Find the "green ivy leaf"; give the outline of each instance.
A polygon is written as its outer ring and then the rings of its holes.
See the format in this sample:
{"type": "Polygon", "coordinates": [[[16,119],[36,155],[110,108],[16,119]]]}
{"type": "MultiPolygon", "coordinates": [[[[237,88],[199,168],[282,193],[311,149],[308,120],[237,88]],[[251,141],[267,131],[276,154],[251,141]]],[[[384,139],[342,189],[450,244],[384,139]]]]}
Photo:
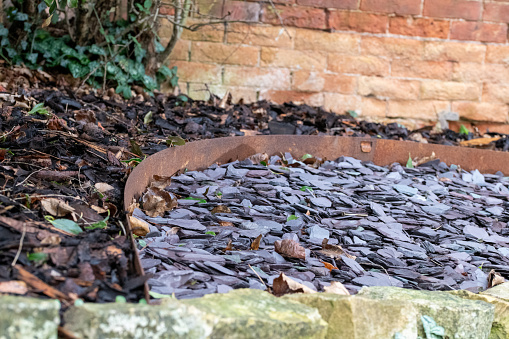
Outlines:
{"type": "Polygon", "coordinates": [[[313,192],[313,189],[311,187],[307,186],[303,186],[300,188],[300,192],[301,191],[305,192],[309,190],[309,191],[313,192]]]}
{"type": "Polygon", "coordinates": [[[27,255],[27,259],[36,263],[39,264],[47,261],[48,257],[48,254],[43,252],[33,252],[35,253],[30,253],[27,255]]]}
{"type": "Polygon", "coordinates": [[[291,215],[287,217],[287,222],[292,220],[296,220],[299,218],[295,215],[291,215]]]}
{"type": "MultiPolygon", "coordinates": [[[[165,47],[160,43],[158,39],[154,39],[155,51],[156,53],[160,53],[164,51],[165,49],[165,47]]],[[[168,68],[165,66],[164,66],[164,67],[168,68]]]]}
{"type": "Polygon", "coordinates": [[[83,232],[83,231],[79,225],[75,222],[71,220],[67,219],[54,219],[53,217],[49,216],[45,216],[45,219],[51,223],[54,227],[66,232],[77,235],[83,232]]]}
{"type": "Polygon", "coordinates": [[[149,9],[150,9],[152,5],[152,1],[150,0],[145,0],[144,4],[144,8],[148,10],[149,9]]]}
{"type": "Polygon", "coordinates": [[[179,136],[169,136],[166,141],[166,142],[169,147],[176,146],[181,146],[185,145],[186,141],[182,138],[179,136]]]}
{"type": "Polygon", "coordinates": [[[208,235],[216,236],[216,233],[212,231],[208,231],[204,233],[208,235]]]}
{"type": "Polygon", "coordinates": [[[302,156],[301,160],[303,160],[303,161],[310,158],[312,158],[314,157],[310,154],[306,154],[302,156]]]}
{"type": "Polygon", "coordinates": [[[469,134],[469,130],[462,124],[460,127],[459,133],[460,135],[464,135],[468,136],[469,134]]]}
{"type": "Polygon", "coordinates": [[[104,219],[100,221],[94,223],[89,226],[87,226],[84,228],[90,230],[99,229],[105,229],[107,226],[107,222],[109,219],[109,209],[108,212],[108,216],[104,219]]]}
{"type": "Polygon", "coordinates": [[[7,37],[9,32],[7,28],[6,28],[2,25],[0,25],[0,37],[7,37]]]}
{"type": "Polygon", "coordinates": [[[124,98],[128,99],[132,97],[131,88],[129,85],[118,85],[116,89],[116,93],[122,94],[124,97],[124,98]]]}
{"type": "Polygon", "coordinates": [[[37,60],[39,54],[37,53],[28,53],[26,57],[28,61],[29,61],[34,64],[36,64],[37,60]]]}
{"type": "Polygon", "coordinates": [[[192,197],[188,197],[183,199],[184,200],[194,200],[199,202],[197,203],[206,203],[208,202],[204,199],[196,198],[192,197]]]}

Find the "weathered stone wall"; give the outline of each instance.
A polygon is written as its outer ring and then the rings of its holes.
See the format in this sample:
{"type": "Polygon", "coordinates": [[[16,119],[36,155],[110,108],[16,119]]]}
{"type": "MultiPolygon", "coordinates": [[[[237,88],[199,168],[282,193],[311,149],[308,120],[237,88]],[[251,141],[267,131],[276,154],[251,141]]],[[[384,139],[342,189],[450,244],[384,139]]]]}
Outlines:
{"type": "MultiPolygon", "coordinates": [[[[194,98],[207,98],[209,93],[203,85],[207,84],[211,92],[221,95],[229,89],[236,99],[242,97],[246,100],[268,99],[279,103],[291,100],[324,107],[339,113],[352,109],[361,115],[383,119],[405,118],[427,120],[435,120],[439,111],[457,111],[464,120],[499,124],[507,122],[509,97],[509,46],[507,38],[507,24],[509,20],[509,1],[453,0],[286,0],[262,1],[198,0],[198,10],[202,14],[224,17],[235,22],[207,27],[195,32],[185,31],[171,58],[171,64],[178,66],[182,89],[194,98]]],[[[160,35],[167,40],[171,31],[171,24],[163,18],[160,35]]]]}
{"type": "MultiPolygon", "coordinates": [[[[462,339],[492,339],[509,337],[509,282],[477,294],[466,291],[435,292],[410,290],[394,287],[365,287],[355,296],[322,293],[306,294],[293,294],[278,298],[266,292],[254,289],[233,290],[226,294],[210,294],[198,299],[176,300],[168,296],[158,305],[111,303],[104,304],[78,303],[64,312],[64,331],[78,338],[90,339],[123,338],[181,338],[190,339],[213,338],[283,338],[294,339],[307,338],[392,339],[396,338],[415,339],[419,338],[444,337],[462,339]]],[[[0,316],[0,338],[18,339],[33,338],[57,338],[59,302],[52,300],[40,300],[22,297],[2,296],[0,302],[3,312],[0,316]]]]}

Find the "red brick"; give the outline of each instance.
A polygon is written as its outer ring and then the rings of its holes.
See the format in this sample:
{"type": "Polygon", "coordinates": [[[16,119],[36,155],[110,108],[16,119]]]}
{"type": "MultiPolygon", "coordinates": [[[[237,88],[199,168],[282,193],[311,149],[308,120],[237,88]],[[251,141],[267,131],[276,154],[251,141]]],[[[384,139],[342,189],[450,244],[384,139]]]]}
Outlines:
{"type": "Polygon", "coordinates": [[[448,42],[442,42],[428,41],[430,42],[425,42],[424,49],[423,59],[427,60],[436,61],[470,62],[481,63],[483,62],[486,51],[486,45],[476,43],[454,42],[446,41],[448,42]]]}
{"type": "Polygon", "coordinates": [[[389,76],[390,61],[374,56],[366,55],[356,56],[337,54],[329,54],[328,61],[328,70],[338,73],[344,73],[365,75],[372,76],[389,76]]]}
{"type": "Polygon", "coordinates": [[[468,63],[456,63],[453,67],[452,81],[471,82],[477,82],[498,83],[505,84],[509,83],[509,68],[502,64],[484,64],[484,65],[468,63]]]}
{"type": "Polygon", "coordinates": [[[275,8],[271,5],[265,5],[261,21],[267,23],[274,25],[281,25],[280,18],[283,20],[284,25],[304,28],[325,29],[326,27],[326,15],[323,9],[295,6],[290,6],[276,5],[275,8]],[[276,11],[280,16],[276,15],[276,11]]]}
{"type": "Polygon", "coordinates": [[[373,96],[382,99],[388,98],[392,99],[411,100],[417,100],[419,97],[419,89],[420,85],[419,81],[405,80],[401,80],[377,77],[361,77],[359,81],[358,94],[365,96],[373,96]]]}
{"type": "Polygon", "coordinates": [[[437,20],[430,18],[395,17],[391,17],[389,24],[389,32],[394,34],[414,36],[429,37],[445,39],[448,37],[449,29],[449,21],[441,20],[437,20]]]}
{"type": "Polygon", "coordinates": [[[327,60],[327,56],[324,52],[316,51],[306,51],[283,49],[268,47],[262,47],[260,57],[260,65],[263,67],[282,67],[294,69],[315,70],[321,71],[325,69],[327,60]]]}
{"type": "Polygon", "coordinates": [[[306,104],[312,106],[322,106],[324,101],[322,93],[314,93],[294,91],[284,91],[266,90],[260,92],[259,100],[268,100],[280,104],[291,102],[298,104],[306,104]]]}
{"type": "Polygon", "coordinates": [[[393,13],[403,15],[413,15],[420,14],[420,10],[421,2],[420,0],[361,0],[361,4],[360,9],[364,11],[368,11],[386,13],[393,13]]]}
{"type": "Polygon", "coordinates": [[[501,103],[486,103],[464,102],[453,102],[452,106],[452,110],[459,113],[460,118],[468,120],[478,121],[499,122],[507,123],[508,109],[508,105],[501,103]]]}
{"type": "Polygon", "coordinates": [[[425,42],[417,40],[385,37],[377,37],[363,36],[361,42],[361,54],[366,55],[366,54],[371,55],[381,56],[393,59],[399,58],[418,59],[422,59],[424,43],[425,42]]]}
{"type": "Polygon", "coordinates": [[[408,101],[388,101],[388,108],[387,117],[397,117],[415,119],[432,120],[436,120],[438,112],[446,110],[449,110],[449,103],[444,101],[422,100],[414,100],[408,101]]]}
{"type": "Polygon", "coordinates": [[[265,68],[263,69],[251,67],[241,67],[225,66],[223,84],[227,86],[239,86],[263,88],[278,89],[289,89],[291,82],[290,75],[290,71],[286,69],[276,68],[265,68]]]}
{"type": "Polygon", "coordinates": [[[386,115],[387,105],[387,101],[375,99],[376,98],[369,98],[363,97],[362,99],[361,114],[359,114],[363,117],[385,117],[386,115]]]}
{"type": "Polygon", "coordinates": [[[349,95],[345,95],[333,93],[324,93],[324,109],[332,112],[338,114],[344,114],[350,110],[360,112],[362,105],[362,101],[360,96],[349,95]]]}
{"type": "Polygon", "coordinates": [[[459,18],[469,20],[479,20],[482,7],[482,1],[452,0],[424,0],[424,6],[423,15],[425,16],[443,18],[459,18]]]}
{"type": "Polygon", "coordinates": [[[178,71],[178,75],[181,81],[186,82],[196,82],[214,84],[219,84],[221,81],[221,67],[216,65],[208,64],[204,64],[195,62],[177,61],[175,62],[171,62],[169,67],[177,66],[178,71]]]}
{"type": "Polygon", "coordinates": [[[465,40],[487,42],[494,42],[501,43],[506,42],[507,34],[507,25],[503,24],[494,24],[479,22],[454,22],[452,23],[450,39],[465,40]]]}
{"type": "Polygon", "coordinates": [[[380,33],[385,33],[388,25],[388,17],[385,15],[380,15],[360,12],[340,11],[330,11],[328,19],[329,29],[341,31],[348,30],[361,32],[380,33]]]}
{"type": "Polygon", "coordinates": [[[487,47],[486,58],[486,63],[496,63],[509,64],[509,46],[505,45],[488,45],[487,47]]]}
{"type": "Polygon", "coordinates": [[[346,33],[332,33],[314,30],[304,29],[297,29],[295,37],[294,46],[296,50],[311,50],[333,52],[337,52],[347,54],[358,54],[358,48],[360,37],[357,35],[346,33]]]}
{"type": "Polygon", "coordinates": [[[326,8],[351,9],[358,9],[358,0],[297,0],[297,4],[307,6],[326,8]]]}
{"type": "Polygon", "coordinates": [[[159,9],[159,14],[162,15],[174,15],[175,9],[173,6],[165,4],[162,4],[160,8],[159,9]]]}
{"type": "Polygon", "coordinates": [[[502,103],[509,104],[509,85],[503,85],[487,83],[483,85],[483,89],[482,102],[497,102],[502,103]]]}
{"type": "Polygon", "coordinates": [[[356,87],[356,77],[352,76],[346,76],[344,75],[304,71],[294,71],[292,79],[292,88],[299,91],[316,92],[331,92],[347,94],[354,94],[356,87]]]}
{"type": "Polygon", "coordinates": [[[253,3],[242,1],[217,1],[209,5],[206,11],[201,10],[200,13],[227,20],[235,21],[256,22],[259,20],[259,15],[261,8],[258,3],[253,3]]]}
{"type": "Polygon", "coordinates": [[[451,78],[452,70],[452,63],[445,61],[428,61],[410,60],[407,59],[403,60],[393,60],[391,67],[391,75],[394,77],[417,78],[444,80],[448,80],[451,78]]]}
{"type": "Polygon", "coordinates": [[[276,47],[282,47],[291,48],[293,45],[293,40],[295,36],[295,28],[288,27],[282,31],[281,27],[257,25],[242,23],[231,23],[228,25],[227,40],[228,43],[245,45],[261,46],[276,47]]]}
{"type": "Polygon", "coordinates": [[[484,8],[483,15],[483,20],[486,21],[505,22],[509,22],[509,4],[493,3],[486,3],[484,8]]]}
{"type": "Polygon", "coordinates": [[[251,46],[228,45],[220,43],[208,42],[193,42],[191,49],[191,61],[223,64],[246,65],[255,66],[258,62],[259,52],[259,48],[251,46]]]}

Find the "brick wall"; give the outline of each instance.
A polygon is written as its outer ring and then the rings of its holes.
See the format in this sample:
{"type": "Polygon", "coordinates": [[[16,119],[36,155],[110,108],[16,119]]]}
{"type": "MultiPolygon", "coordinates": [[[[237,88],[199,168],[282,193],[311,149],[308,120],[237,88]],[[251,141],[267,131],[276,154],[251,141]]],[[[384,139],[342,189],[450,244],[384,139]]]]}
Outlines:
{"type": "MultiPolygon", "coordinates": [[[[170,58],[170,64],[178,66],[182,90],[194,98],[207,99],[209,91],[222,96],[228,89],[236,99],[243,98],[247,101],[266,99],[279,103],[291,101],[324,107],[338,113],[353,109],[361,116],[384,120],[402,118],[433,122],[440,111],[456,111],[464,121],[491,123],[507,123],[509,98],[509,48],[508,39],[509,1],[449,0],[286,0],[260,1],[198,0],[200,13],[228,17],[231,23],[206,27],[196,32],[185,31],[170,58]]],[[[171,25],[163,19],[160,36],[167,39],[171,31],[171,25]]],[[[190,19],[191,25],[198,19],[190,19]]]]}

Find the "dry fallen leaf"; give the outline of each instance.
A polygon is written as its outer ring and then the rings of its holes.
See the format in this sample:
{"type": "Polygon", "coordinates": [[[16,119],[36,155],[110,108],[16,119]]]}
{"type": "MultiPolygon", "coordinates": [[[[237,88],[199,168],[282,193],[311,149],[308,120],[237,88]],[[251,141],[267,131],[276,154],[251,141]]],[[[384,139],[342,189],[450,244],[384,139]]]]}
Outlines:
{"type": "Polygon", "coordinates": [[[212,209],[211,212],[212,214],[219,213],[231,213],[231,210],[225,205],[218,205],[212,209]]]}
{"type": "Polygon", "coordinates": [[[306,252],[304,248],[298,243],[293,240],[289,239],[285,239],[283,240],[278,240],[274,243],[275,251],[280,254],[284,256],[296,258],[306,260],[306,252]]]}
{"type": "Polygon", "coordinates": [[[342,295],[350,295],[349,291],[347,290],[341,282],[336,281],[332,281],[330,286],[326,286],[325,285],[324,290],[326,293],[330,293],[342,295]]]}
{"type": "Polygon", "coordinates": [[[223,227],[232,227],[235,225],[231,222],[225,221],[219,221],[218,224],[223,227]]]}
{"type": "Polygon", "coordinates": [[[165,176],[153,175],[152,180],[150,183],[150,187],[157,187],[157,188],[162,190],[169,186],[171,183],[171,177],[167,176],[165,176]]]}
{"type": "Polygon", "coordinates": [[[60,236],[56,235],[52,235],[46,237],[41,240],[41,244],[53,246],[59,245],[61,243],[61,239],[60,236]]]}
{"type": "Polygon", "coordinates": [[[150,187],[144,194],[142,199],[143,203],[143,208],[145,212],[148,216],[153,217],[163,216],[166,211],[169,211],[177,207],[177,200],[174,194],[160,189],[156,187],[150,187]]]}
{"type": "Polygon", "coordinates": [[[498,136],[496,137],[487,137],[461,141],[459,144],[462,146],[484,146],[489,144],[500,139],[502,137],[498,136]]]}
{"type": "Polygon", "coordinates": [[[431,152],[433,153],[429,156],[423,157],[415,157],[412,161],[412,162],[414,166],[418,166],[425,163],[436,159],[436,157],[435,152],[431,152]]]}
{"type": "Polygon", "coordinates": [[[262,161],[268,163],[269,157],[267,153],[258,153],[256,154],[251,156],[247,159],[251,160],[254,164],[258,164],[262,161]]]}
{"type": "Polygon", "coordinates": [[[328,239],[323,239],[322,244],[322,250],[319,252],[329,257],[336,259],[340,258],[343,255],[351,259],[355,259],[356,257],[349,254],[344,251],[341,246],[337,245],[332,245],[328,244],[328,239]]]}
{"type": "Polygon", "coordinates": [[[228,243],[226,247],[223,251],[224,252],[233,250],[232,241],[232,240],[231,238],[228,242],[228,243]]]}
{"type": "Polygon", "coordinates": [[[487,279],[488,279],[488,288],[490,288],[501,284],[505,282],[505,279],[498,273],[493,269],[489,272],[487,279]]]}
{"type": "Polygon", "coordinates": [[[334,269],[338,269],[337,267],[329,263],[322,261],[321,261],[328,270],[331,271],[334,269]]]}
{"type": "Polygon", "coordinates": [[[149,225],[150,227],[150,224],[143,220],[137,218],[133,216],[129,216],[129,218],[131,225],[132,231],[135,235],[140,236],[145,236],[150,230],[149,225]]]}
{"type": "Polygon", "coordinates": [[[9,293],[23,295],[27,293],[28,289],[26,284],[24,281],[14,280],[10,280],[12,281],[8,281],[0,282],[0,293],[9,293]]]}
{"type": "Polygon", "coordinates": [[[111,190],[114,190],[114,187],[106,183],[99,182],[94,185],[97,190],[101,193],[103,193],[107,192],[111,190]]]}
{"type": "Polygon", "coordinates": [[[44,210],[45,210],[54,216],[64,216],[71,213],[75,211],[75,209],[67,204],[67,203],[63,201],[56,198],[48,198],[41,200],[41,204],[44,210]]]}
{"type": "Polygon", "coordinates": [[[262,234],[261,234],[252,242],[251,246],[251,250],[258,250],[260,245],[260,242],[262,238],[262,234]]]}
{"type": "Polygon", "coordinates": [[[272,291],[275,296],[281,296],[286,294],[297,293],[302,293],[309,294],[317,292],[308,287],[288,277],[282,272],[279,277],[274,279],[272,291]]]}

